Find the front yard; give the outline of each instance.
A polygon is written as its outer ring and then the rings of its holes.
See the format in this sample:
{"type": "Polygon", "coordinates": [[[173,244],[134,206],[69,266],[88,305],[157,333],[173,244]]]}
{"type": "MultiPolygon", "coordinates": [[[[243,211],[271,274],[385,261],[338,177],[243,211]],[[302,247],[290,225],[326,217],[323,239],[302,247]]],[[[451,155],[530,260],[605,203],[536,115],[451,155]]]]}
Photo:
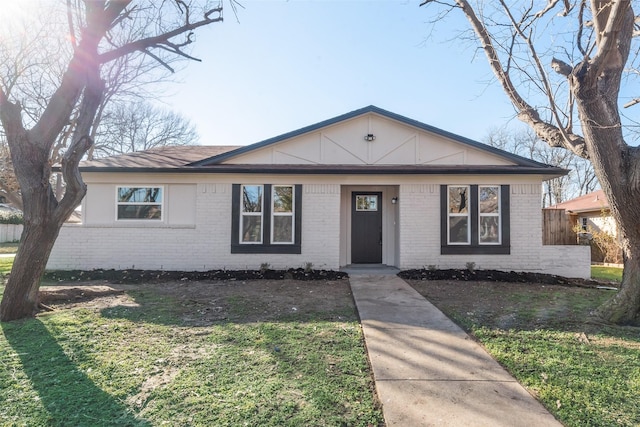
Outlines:
{"type": "Polygon", "coordinates": [[[238,282],[175,282],[116,287],[112,285],[57,287],[48,289],[44,301],[57,310],[39,315],[36,319],[2,324],[0,339],[0,425],[59,426],[189,425],[210,426],[379,426],[384,422],[375,397],[361,332],[346,280],[321,282],[265,281],[238,282]]]}
{"type": "Polygon", "coordinates": [[[589,313],[616,291],[604,289],[524,283],[438,281],[411,281],[412,286],[481,342],[493,357],[504,366],[566,426],[640,426],[640,408],[637,404],[637,397],[640,393],[640,328],[605,326],[589,322],[589,313]]]}
{"type": "MultiPolygon", "coordinates": [[[[43,302],[56,310],[42,313],[35,319],[1,324],[0,342],[0,425],[101,425],[332,426],[383,426],[383,418],[374,390],[362,336],[347,280],[305,281],[288,280],[164,281],[156,283],[114,284],[104,281],[62,282],[43,291],[43,302]]],[[[640,426],[640,408],[636,403],[640,390],[640,328],[603,326],[589,322],[589,312],[616,291],[606,289],[526,283],[432,280],[411,280],[412,286],[467,330],[566,426],[603,425],[640,426]]],[[[7,274],[13,259],[0,258],[0,273],[7,274]]]]}

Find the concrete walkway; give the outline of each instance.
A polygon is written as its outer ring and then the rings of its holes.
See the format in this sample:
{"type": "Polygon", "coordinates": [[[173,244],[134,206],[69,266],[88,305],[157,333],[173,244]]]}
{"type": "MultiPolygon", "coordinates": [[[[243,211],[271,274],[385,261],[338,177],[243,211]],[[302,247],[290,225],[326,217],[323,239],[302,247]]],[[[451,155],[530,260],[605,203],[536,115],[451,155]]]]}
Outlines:
{"type": "Polygon", "coordinates": [[[461,329],[398,276],[370,274],[351,274],[349,280],[360,317],[378,396],[382,403],[385,420],[388,427],[447,426],[562,426],[557,420],[473,340],[461,329]]]}

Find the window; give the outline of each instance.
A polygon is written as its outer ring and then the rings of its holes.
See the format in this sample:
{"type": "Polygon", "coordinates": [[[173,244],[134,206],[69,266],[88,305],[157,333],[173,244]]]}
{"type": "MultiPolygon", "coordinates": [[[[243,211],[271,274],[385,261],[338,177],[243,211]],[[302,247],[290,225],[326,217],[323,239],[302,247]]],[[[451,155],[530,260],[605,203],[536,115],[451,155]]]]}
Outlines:
{"type": "Polygon", "coordinates": [[[356,195],[356,211],[378,211],[378,195],[356,195]]]}
{"type": "Polygon", "coordinates": [[[587,231],[588,227],[588,218],[586,217],[582,217],[581,220],[581,230],[583,231],[587,231]]]}
{"type": "Polygon", "coordinates": [[[302,185],[242,184],[234,184],[232,196],[232,228],[231,253],[301,253],[301,210],[302,185]]]}
{"type": "Polygon", "coordinates": [[[449,244],[470,244],[470,236],[469,203],[468,199],[469,193],[469,186],[450,186],[448,189],[448,241],[449,244]]]}
{"type": "Polygon", "coordinates": [[[290,185],[274,185],[272,188],[272,205],[271,242],[274,244],[290,244],[294,243],[294,191],[294,186],[290,185]]]}
{"type": "Polygon", "coordinates": [[[496,186],[479,186],[479,244],[500,244],[500,187],[496,186]]]}
{"type": "Polygon", "coordinates": [[[155,220],[162,221],[163,191],[163,187],[117,187],[117,220],[155,220]]]}
{"type": "Polygon", "coordinates": [[[509,185],[442,185],[441,190],[441,254],[510,254],[509,209],[509,185]]]}
{"type": "Polygon", "coordinates": [[[241,231],[240,241],[245,244],[262,244],[263,206],[263,186],[259,185],[242,185],[241,219],[242,226],[241,231]]]}

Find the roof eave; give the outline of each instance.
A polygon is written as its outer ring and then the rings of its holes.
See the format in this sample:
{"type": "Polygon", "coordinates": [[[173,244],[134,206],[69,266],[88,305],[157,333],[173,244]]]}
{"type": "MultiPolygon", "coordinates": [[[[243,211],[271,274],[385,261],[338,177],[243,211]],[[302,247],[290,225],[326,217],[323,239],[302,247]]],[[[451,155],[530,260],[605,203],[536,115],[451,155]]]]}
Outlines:
{"type": "Polygon", "coordinates": [[[176,173],[227,174],[231,173],[254,174],[284,174],[288,175],[295,174],[330,175],[340,174],[363,175],[459,175],[539,175],[546,179],[550,179],[569,173],[565,169],[550,167],[545,168],[527,167],[484,167],[480,166],[436,167],[425,168],[421,167],[393,166],[382,167],[378,166],[342,167],[327,166],[323,167],[310,167],[303,165],[285,165],[281,167],[270,165],[266,167],[259,165],[217,165],[211,166],[172,168],[139,168],[117,167],[86,167],[80,168],[80,172],[93,173],[176,173]]]}

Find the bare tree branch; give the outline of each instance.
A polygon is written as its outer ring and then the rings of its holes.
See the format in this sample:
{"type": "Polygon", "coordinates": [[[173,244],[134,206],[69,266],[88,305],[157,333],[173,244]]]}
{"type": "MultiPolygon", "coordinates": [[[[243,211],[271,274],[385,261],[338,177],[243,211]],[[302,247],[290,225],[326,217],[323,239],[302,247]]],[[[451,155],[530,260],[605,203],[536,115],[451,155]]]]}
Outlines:
{"type": "Polygon", "coordinates": [[[630,0],[592,0],[593,5],[593,9],[598,11],[597,15],[594,20],[596,36],[596,42],[598,46],[598,51],[595,56],[591,61],[591,65],[594,70],[591,74],[594,78],[598,78],[603,72],[605,68],[612,68],[625,66],[627,54],[618,50],[622,47],[617,43],[620,39],[619,34],[622,31],[631,33],[633,27],[634,17],[631,9],[630,0]]]}
{"type": "Polygon", "coordinates": [[[113,60],[119,57],[138,51],[144,52],[149,48],[161,45],[166,45],[169,40],[184,33],[212,23],[223,21],[222,14],[222,7],[218,7],[208,11],[205,15],[204,19],[193,23],[188,23],[171,31],[156,36],[150,37],[132,42],[110,51],[100,54],[98,59],[102,64],[113,60]],[[207,17],[214,13],[219,13],[219,16],[212,18],[207,17]]]}
{"type": "MultiPolygon", "coordinates": [[[[535,16],[536,18],[540,18],[545,15],[545,14],[556,6],[559,0],[548,0],[547,6],[542,10],[536,13],[535,16]]],[[[573,7],[568,0],[563,0],[564,9],[559,14],[559,16],[566,16],[569,14],[573,7]]]]}

